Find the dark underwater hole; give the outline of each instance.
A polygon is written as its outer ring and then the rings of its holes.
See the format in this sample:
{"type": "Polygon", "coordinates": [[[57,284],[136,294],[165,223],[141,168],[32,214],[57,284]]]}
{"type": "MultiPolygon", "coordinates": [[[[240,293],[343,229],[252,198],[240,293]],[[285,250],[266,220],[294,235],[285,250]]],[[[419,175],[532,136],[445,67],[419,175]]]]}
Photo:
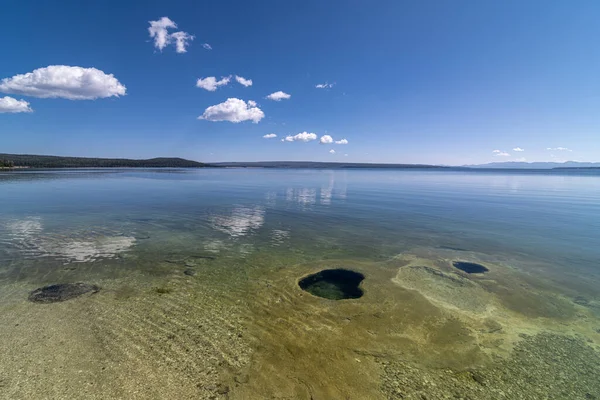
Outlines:
{"type": "Polygon", "coordinates": [[[467,273],[470,274],[484,273],[489,271],[490,270],[486,267],[482,265],[476,263],[460,261],[454,261],[453,264],[454,267],[467,273]]]}
{"type": "Polygon", "coordinates": [[[299,281],[300,288],[316,296],[333,300],[354,299],[362,297],[363,291],[359,287],[360,283],[365,279],[364,275],[360,273],[344,269],[329,269],[307,276],[299,281]]]}
{"type": "Polygon", "coordinates": [[[49,303],[60,302],[72,299],[87,293],[97,293],[100,289],[98,286],[90,284],[80,283],[65,283],[50,285],[32,291],[28,297],[29,301],[37,303],[49,303]]]}

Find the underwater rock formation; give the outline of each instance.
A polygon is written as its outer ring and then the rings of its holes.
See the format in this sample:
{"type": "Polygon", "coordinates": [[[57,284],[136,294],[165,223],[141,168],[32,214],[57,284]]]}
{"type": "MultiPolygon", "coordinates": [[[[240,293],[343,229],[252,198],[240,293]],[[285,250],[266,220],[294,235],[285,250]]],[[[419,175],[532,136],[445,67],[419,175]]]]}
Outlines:
{"type": "Polygon", "coordinates": [[[81,283],[71,283],[55,284],[36,289],[30,293],[28,300],[35,303],[50,303],[66,301],[80,296],[87,293],[96,293],[101,289],[96,285],[81,283]]]}

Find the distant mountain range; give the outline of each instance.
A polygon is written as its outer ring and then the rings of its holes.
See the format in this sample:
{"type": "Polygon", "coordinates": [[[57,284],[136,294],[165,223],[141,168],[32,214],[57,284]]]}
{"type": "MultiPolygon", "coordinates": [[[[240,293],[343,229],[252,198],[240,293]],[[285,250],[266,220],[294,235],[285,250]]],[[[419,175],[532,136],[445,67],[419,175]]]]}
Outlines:
{"type": "Polygon", "coordinates": [[[22,168],[26,167],[31,168],[124,168],[157,168],[166,167],[177,168],[204,167],[208,165],[194,161],[187,160],[180,158],[157,158],[137,160],[135,159],[122,159],[71,157],[36,155],[8,154],[4,154],[0,153],[0,166],[22,168]]]}
{"type": "Polygon", "coordinates": [[[581,162],[571,161],[567,161],[562,163],[554,162],[495,162],[486,164],[472,165],[466,165],[463,167],[474,168],[483,168],[506,169],[541,169],[584,168],[584,169],[591,168],[600,168],[600,163],[581,162]]]}

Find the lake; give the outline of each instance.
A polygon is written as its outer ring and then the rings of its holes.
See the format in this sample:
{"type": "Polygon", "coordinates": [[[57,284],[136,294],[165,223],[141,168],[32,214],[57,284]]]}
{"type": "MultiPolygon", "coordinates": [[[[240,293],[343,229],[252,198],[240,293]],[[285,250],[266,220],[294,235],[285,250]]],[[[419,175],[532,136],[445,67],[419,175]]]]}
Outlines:
{"type": "Polygon", "coordinates": [[[14,399],[44,398],[277,399],[419,399],[428,398],[513,399],[600,399],[600,171],[365,170],[206,169],[109,169],[0,172],[0,397],[14,399]],[[344,273],[318,283],[317,291],[303,290],[298,281],[328,269],[354,271],[365,279],[342,284],[353,285],[351,298],[343,299],[345,289],[335,279],[346,279],[344,273]],[[48,285],[80,283],[96,288],[61,298],[60,288],[31,293],[48,285]],[[484,267],[471,274],[457,267],[467,265],[484,267]]]}

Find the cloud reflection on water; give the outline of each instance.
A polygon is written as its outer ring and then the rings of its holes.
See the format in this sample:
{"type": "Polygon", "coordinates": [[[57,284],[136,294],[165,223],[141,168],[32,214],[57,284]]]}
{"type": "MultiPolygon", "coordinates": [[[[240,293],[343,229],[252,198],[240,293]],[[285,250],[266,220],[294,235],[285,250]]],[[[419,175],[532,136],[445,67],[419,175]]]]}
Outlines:
{"type": "Polygon", "coordinates": [[[12,220],[2,224],[6,232],[5,238],[0,232],[0,241],[19,253],[20,257],[53,257],[61,259],[66,262],[86,262],[104,258],[114,258],[134,245],[136,241],[135,237],[118,235],[108,235],[100,233],[87,231],[79,234],[71,232],[67,235],[63,235],[56,233],[49,233],[44,231],[43,221],[41,217],[28,217],[20,220],[12,220]]]}
{"type": "Polygon", "coordinates": [[[247,235],[253,230],[257,230],[264,224],[265,216],[265,211],[261,206],[249,207],[243,207],[234,207],[229,215],[214,215],[209,218],[209,221],[212,227],[217,230],[225,233],[235,238],[247,235]]]}

